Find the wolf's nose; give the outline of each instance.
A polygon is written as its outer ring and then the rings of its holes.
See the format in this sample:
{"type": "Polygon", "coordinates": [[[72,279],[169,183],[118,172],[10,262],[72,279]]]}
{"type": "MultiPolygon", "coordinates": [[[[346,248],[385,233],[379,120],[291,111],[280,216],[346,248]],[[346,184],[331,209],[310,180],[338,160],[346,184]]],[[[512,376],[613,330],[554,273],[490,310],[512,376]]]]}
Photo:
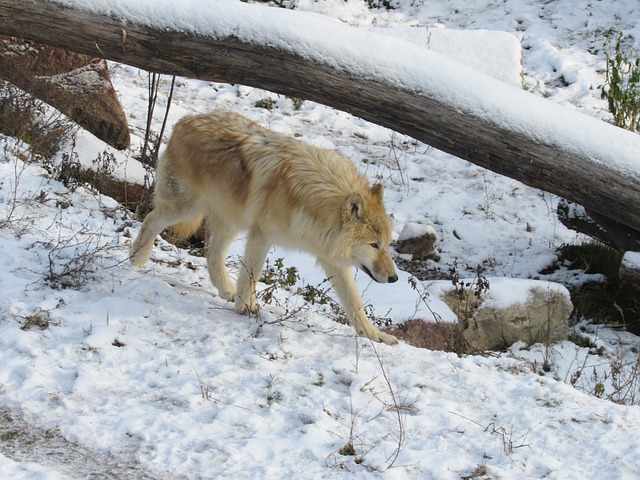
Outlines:
{"type": "Polygon", "coordinates": [[[393,275],[388,277],[388,282],[390,283],[394,283],[398,280],[398,276],[397,275],[393,275]]]}

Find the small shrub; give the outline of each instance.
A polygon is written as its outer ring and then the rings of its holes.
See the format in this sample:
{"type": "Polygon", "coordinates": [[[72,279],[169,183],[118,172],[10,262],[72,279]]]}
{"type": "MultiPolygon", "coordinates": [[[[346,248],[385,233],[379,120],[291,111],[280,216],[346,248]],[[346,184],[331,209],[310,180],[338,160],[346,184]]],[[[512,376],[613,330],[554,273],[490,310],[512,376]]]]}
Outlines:
{"type": "Polygon", "coordinates": [[[80,186],[86,186],[102,194],[113,198],[129,210],[135,213],[138,217],[143,218],[151,209],[151,200],[152,190],[148,187],[139,184],[117,179],[112,175],[117,165],[117,161],[113,153],[106,150],[98,155],[93,161],[90,169],[80,163],[77,153],[73,150],[62,154],[60,163],[50,170],[54,178],[60,181],[73,192],[80,186]]]}
{"type": "Polygon", "coordinates": [[[329,280],[324,280],[323,282],[317,285],[306,284],[304,287],[298,289],[297,294],[303,297],[305,301],[313,305],[318,304],[323,305],[330,304],[334,301],[328,294],[330,287],[323,288],[323,284],[329,280]]]}
{"type": "Polygon", "coordinates": [[[459,320],[459,324],[463,330],[468,328],[470,320],[477,308],[483,296],[490,289],[490,284],[483,274],[483,267],[478,264],[475,274],[475,278],[471,281],[461,279],[458,270],[457,261],[456,260],[450,269],[451,279],[454,288],[450,295],[455,299],[453,310],[459,320]]]}
{"type": "Polygon", "coordinates": [[[274,109],[277,104],[277,100],[274,99],[270,97],[265,97],[255,102],[255,104],[254,104],[256,108],[262,108],[267,110],[271,112],[274,109]]]}
{"type": "Polygon", "coordinates": [[[33,328],[37,328],[41,330],[45,330],[48,329],[51,323],[51,315],[48,310],[44,310],[40,308],[36,308],[36,310],[30,315],[24,318],[24,322],[21,328],[25,331],[31,330],[33,328]]]}
{"type": "Polygon", "coordinates": [[[295,285],[299,278],[298,272],[296,267],[284,267],[284,258],[278,258],[272,266],[268,259],[267,261],[261,277],[259,281],[268,285],[268,287],[259,293],[260,297],[265,303],[270,304],[272,301],[275,293],[279,288],[286,289],[295,285]]]}
{"type": "Polygon", "coordinates": [[[80,290],[86,287],[87,283],[96,278],[99,272],[103,267],[102,263],[103,255],[113,249],[114,243],[100,231],[92,232],[85,224],[70,236],[65,237],[61,236],[55,243],[51,242],[42,245],[48,250],[48,267],[42,278],[53,289],[67,289],[80,290]]]}
{"type": "Polygon", "coordinates": [[[612,30],[608,36],[616,36],[614,52],[607,52],[606,77],[604,84],[600,86],[602,98],[607,100],[609,109],[613,116],[615,125],[634,132],[638,130],[640,118],[640,58],[635,50],[630,48],[625,51],[623,34],[612,30]]]}
{"type": "Polygon", "coordinates": [[[132,157],[137,160],[144,166],[154,169],[157,164],[158,156],[158,152],[162,142],[161,141],[162,139],[159,134],[153,131],[147,131],[145,134],[145,141],[141,146],[140,144],[139,151],[132,157]]]}
{"type": "Polygon", "coordinates": [[[349,321],[341,305],[330,296],[329,293],[331,286],[326,284],[330,282],[328,278],[316,285],[306,284],[297,290],[297,295],[301,296],[306,302],[312,305],[327,305],[334,320],[339,323],[345,324],[349,324],[349,321]]]}
{"type": "Polygon", "coordinates": [[[277,387],[279,380],[277,377],[272,374],[270,374],[269,378],[264,378],[266,383],[267,395],[266,394],[267,403],[270,407],[272,404],[281,402],[284,398],[283,394],[277,387]]]}
{"type": "Polygon", "coordinates": [[[296,111],[301,109],[303,104],[304,104],[304,99],[298,98],[299,97],[294,97],[288,96],[290,97],[286,97],[292,102],[293,107],[296,111]]]}
{"type": "Polygon", "coordinates": [[[61,181],[66,188],[73,192],[80,186],[85,183],[88,183],[84,175],[84,170],[79,161],[78,155],[75,151],[63,153],[59,164],[54,174],[55,179],[61,181]]]}
{"type": "Polygon", "coordinates": [[[156,103],[160,86],[164,83],[160,74],[150,72],[148,78],[148,94],[147,119],[144,139],[138,159],[146,167],[154,169],[158,160],[159,152],[171,105],[176,82],[176,76],[172,77],[169,91],[167,95],[166,104],[162,125],[159,133],[152,131],[152,125],[156,103]]]}
{"type": "Polygon", "coordinates": [[[36,105],[34,99],[11,84],[5,83],[0,87],[0,129],[5,135],[25,140],[30,136],[29,132],[33,125],[36,105]]]}
{"type": "Polygon", "coordinates": [[[299,279],[298,271],[296,267],[284,267],[284,258],[278,258],[273,265],[270,265],[269,261],[267,260],[265,268],[263,271],[260,281],[268,285],[276,285],[282,287],[289,287],[294,286],[299,279]]]}
{"type": "Polygon", "coordinates": [[[559,249],[559,263],[565,265],[571,269],[579,269],[588,274],[601,275],[600,280],[595,279],[569,289],[577,318],[586,318],[595,323],[612,323],[626,328],[635,333],[640,332],[640,295],[634,287],[622,281],[619,277],[619,268],[622,258],[622,254],[616,250],[596,242],[591,242],[578,245],[565,245],[559,249]]]}
{"type": "Polygon", "coordinates": [[[73,123],[60,113],[9,83],[4,82],[0,84],[0,132],[23,141],[30,146],[30,152],[39,156],[48,159],[60,150],[63,145],[73,134],[75,127],[73,123]]]}
{"type": "Polygon", "coordinates": [[[379,9],[394,10],[397,6],[397,0],[365,0],[369,8],[374,9],[379,9]]]}

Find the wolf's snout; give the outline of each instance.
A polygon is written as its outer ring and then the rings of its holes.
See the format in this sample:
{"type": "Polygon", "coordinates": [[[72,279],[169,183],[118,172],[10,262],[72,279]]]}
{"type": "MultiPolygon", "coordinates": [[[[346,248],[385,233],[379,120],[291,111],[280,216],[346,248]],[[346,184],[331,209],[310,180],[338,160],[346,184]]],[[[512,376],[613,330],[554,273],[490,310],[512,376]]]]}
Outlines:
{"type": "Polygon", "coordinates": [[[388,282],[390,283],[394,283],[398,280],[398,276],[397,275],[393,275],[388,277],[388,282]]]}

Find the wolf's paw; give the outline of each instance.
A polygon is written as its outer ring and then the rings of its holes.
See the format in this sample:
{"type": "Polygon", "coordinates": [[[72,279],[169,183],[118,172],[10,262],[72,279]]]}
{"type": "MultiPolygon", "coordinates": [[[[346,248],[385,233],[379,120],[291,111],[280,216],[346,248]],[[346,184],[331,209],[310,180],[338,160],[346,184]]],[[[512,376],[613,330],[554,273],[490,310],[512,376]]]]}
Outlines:
{"type": "Polygon", "coordinates": [[[143,267],[146,262],[147,262],[148,258],[144,254],[143,256],[140,252],[134,253],[132,251],[132,253],[129,258],[132,265],[136,267],[143,267]]]}
{"type": "Polygon", "coordinates": [[[254,314],[258,312],[259,308],[256,302],[245,302],[239,295],[235,295],[235,311],[243,315],[250,314],[250,313],[254,314]]]}
{"type": "Polygon", "coordinates": [[[382,332],[378,332],[378,337],[377,341],[388,345],[394,345],[398,344],[398,340],[395,336],[382,332]]]}
{"type": "Polygon", "coordinates": [[[372,331],[367,331],[358,334],[364,337],[368,338],[372,341],[389,345],[395,345],[399,343],[396,337],[392,335],[384,333],[376,328],[372,331]]]}
{"type": "Polygon", "coordinates": [[[230,302],[231,302],[235,301],[236,297],[236,292],[235,288],[231,287],[226,289],[220,288],[218,290],[218,295],[222,298],[230,302]]]}

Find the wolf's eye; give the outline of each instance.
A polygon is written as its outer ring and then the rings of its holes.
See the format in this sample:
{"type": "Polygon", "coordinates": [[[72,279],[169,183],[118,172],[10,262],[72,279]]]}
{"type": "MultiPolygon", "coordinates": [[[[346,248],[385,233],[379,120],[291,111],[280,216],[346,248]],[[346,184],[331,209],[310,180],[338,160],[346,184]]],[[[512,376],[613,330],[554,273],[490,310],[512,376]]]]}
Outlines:
{"type": "Polygon", "coordinates": [[[370,246],[375,249],[379,249],[379,244],[377,243],[371,243],[370,246]]]}

